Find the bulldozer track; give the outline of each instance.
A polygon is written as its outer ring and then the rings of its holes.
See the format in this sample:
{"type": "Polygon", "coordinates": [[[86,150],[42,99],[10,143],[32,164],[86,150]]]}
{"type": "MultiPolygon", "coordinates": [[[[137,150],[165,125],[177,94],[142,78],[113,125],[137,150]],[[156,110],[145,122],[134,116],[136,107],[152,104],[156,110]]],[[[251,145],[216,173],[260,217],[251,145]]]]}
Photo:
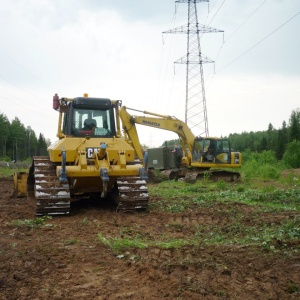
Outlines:
{"type": "Polygon", "coordinates": [[[117,212],[135,211],[142,210],[146,210],[148,207],[149,196],[148,191],[147,184],[145,180],[139,177],[123,177],[121,178],[117,178],[117,186],[118,190],[117,203],[117,212]]]}
{"type": "Polygon", "coordinates": [[[70,211],[70,193],[69,186],[68,182],[61,182],[56,175],[56,171],[55,166],[50,160],[48,156],[41,156],[37,157],[33,157],[33,163],[34,189],[34,193],[36,200],[36,216],[47,215],[51,215],[68,214],[70,211]]]}

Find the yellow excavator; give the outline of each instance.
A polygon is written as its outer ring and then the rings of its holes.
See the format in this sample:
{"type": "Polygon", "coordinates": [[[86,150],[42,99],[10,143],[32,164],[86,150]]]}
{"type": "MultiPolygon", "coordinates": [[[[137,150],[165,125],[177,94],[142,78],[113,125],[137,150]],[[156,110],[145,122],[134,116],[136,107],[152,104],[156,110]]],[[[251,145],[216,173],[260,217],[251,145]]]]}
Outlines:
{"type": "Polygon", "coordinates": [[[172,116],[163,115],[151,112],[138,110],[122,106],[120,110],[120,116],[123,125],[123,129],[136,148],[139,142],[136,124],[148,126],[173,132],[177,134],[184,154],[181,160],[181,168],[176,170],[170,170],[169,175],[169,179],[181,177],[195,178],[204,176],[208,176],[214,179],[223,179],[227,181],[235,181],[240,178],[240,173],[232,170],[228,171],[227,168],[237,168],[241,167],[242,159],[241,153],[232,150],[229,140],[225,138],[209,137],[196,137],[189,128],[186,123],[172,116]],[[131,115],[128,110],[140,112],[145,115],[131,115]]]}
{"type": "Polygon", "coordinates": [[[36,201],[36,215],[46,215],[69,214],[71,201],[89,197],[108,198],[116,204],[117,211],[140,210],[147,209],[149,196],[145,179],[148,173],[144,172],[142,151],[140,145],[137,141],[134,146],[129,140],[124,138],[120,122],[120,111],[122,104],[122,100],[112,100],[105,98],[98,98],[88,97],[87,93],[83,97],[69,98],[60,98],[56,93],[53,99],[53,108],[59,112],[57,134],[58,140],[48,147],[49,156],[38,156],[34,157],[27,177],[15,173],[15,195],[27,195],[28,191],[33,190],[36,201]],[[28,190],[25,189],[23,184],[26,179],[28,190]]]}

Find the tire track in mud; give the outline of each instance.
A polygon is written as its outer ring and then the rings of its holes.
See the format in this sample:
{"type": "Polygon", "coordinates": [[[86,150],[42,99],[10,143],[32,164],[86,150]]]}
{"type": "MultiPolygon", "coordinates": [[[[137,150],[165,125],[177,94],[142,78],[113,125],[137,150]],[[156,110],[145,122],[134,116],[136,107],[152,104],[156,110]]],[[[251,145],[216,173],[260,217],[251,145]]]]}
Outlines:
{"type": "Polygon", "coordinates": [[[176,223],[184,225],[192,226],[201,225],[210,225],[223,223],[227,221],[220,217],[215,217],[202,214],[192,214],[192,213],[187,215],[185,214],[171,216],[169,220],[168,219],[168,223],[176,223]]]}

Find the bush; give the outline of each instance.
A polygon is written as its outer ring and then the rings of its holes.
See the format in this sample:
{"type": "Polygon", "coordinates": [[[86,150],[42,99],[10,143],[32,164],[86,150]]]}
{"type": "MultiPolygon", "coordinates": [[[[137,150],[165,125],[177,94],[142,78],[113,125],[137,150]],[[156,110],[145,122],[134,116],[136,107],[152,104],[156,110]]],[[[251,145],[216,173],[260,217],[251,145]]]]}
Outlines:
{"type": "Polygon", "coordinates": [[[7,156],[3,156],[5,157],[0,157],[0,162],[10,162],[11,160],[11,158],[7,156]]]}
{"type": "Polygon", "coordinates": [[[294,141],[288,144],[283,156],[283,160],[286,165],[291,167],[294,168],[299,168],[300,166],[300,141],[294,140],[294,141]]]}
{"type": "Polygon", "coordinates": [[[280,176],[280,172],[277,168],[272,165],[268,164],[261,166],[259,169],[260,176],[265,179],[278,179],[280,176]]]}
{"type": "Polygon", "coordinates": [[[279,167],[278,163],[276,159],[275,152],[273,151],[267,150],[269,151],[264,151],[261,153],[255,152],[251,153],[247,152],[247,161],[243,164],[242,168],[245,178],[260,177],[264,178],[265,179],[276,179],[280,177],[279,167]]]}

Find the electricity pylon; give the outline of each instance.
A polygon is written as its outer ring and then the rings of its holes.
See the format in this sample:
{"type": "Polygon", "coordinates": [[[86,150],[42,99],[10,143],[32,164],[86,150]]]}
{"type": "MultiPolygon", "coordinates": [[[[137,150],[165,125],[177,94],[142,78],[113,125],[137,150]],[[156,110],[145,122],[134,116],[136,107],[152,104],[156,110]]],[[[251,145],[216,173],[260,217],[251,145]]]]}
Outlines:
{"type": "Polygon", "coordinates": [[[199,33],[223,32],[224,31],[207,26],[198,24],[197,7],[196,3],[203,2],[209,2],[209,0],[179,0],[174,3],[188,3],[188,24],[163,32],[164,33],[182,33],[187,34],[187,54],[176,61],[174,63],[186,64],[186,89],[185,112],[185,122],[196,135],[202,135],[209,136],[207,110],[206,103],[205,90],[203,68],[203,63],[211,63],[215,62],[201,53],[200,37],[199,33]]]}

